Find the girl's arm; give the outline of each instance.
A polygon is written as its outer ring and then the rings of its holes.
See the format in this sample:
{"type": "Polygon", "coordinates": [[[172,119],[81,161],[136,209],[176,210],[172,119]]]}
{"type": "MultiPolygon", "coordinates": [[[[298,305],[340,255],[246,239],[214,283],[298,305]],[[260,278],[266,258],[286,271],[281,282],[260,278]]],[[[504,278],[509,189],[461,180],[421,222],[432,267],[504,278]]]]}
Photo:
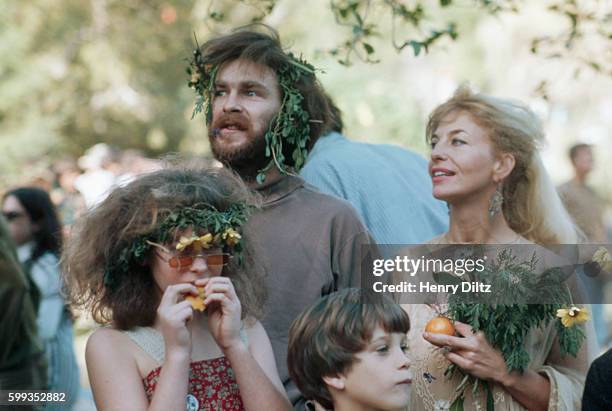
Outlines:
{"type": "Polygon", "coordinates": [[[214,277],[209,279],[195,282],[199,285],[205,285],[206,298],[204,302],[208,309],[209,326],[211,333],[231,364],[239,386],[244,406],[247,411],[292,410],[291,404],[288,400],[277,372],[270,342],[261,325],[257,322],[250,330],[250,336],[251,351],[240,336],[240,316],[241,310],[240,303],[230,280],[225,277],[214,277]]]}
{"type": "Polygon", "coordinates": [[[249,351],[265,375],[277,391],[282,394],[283,398],[288,401],[286,393],[283,385],[278,374],[277,368],[270,340],[266,332],[260,322],[257,321],[252,327],[247,328],[247,332],[249,344],[249,351]]]}
{"type": "Polygon", "coordinates": [[[141,375],[134,357],[129,348],[131,343],[127,336],[116,330],[110,329],[99,329],[88,340],[86,351],[87,368],[97,409],[104,411],[140,410],[157,411],[184,411],[188,386],[189,368],[191,357],[191,335],[186,323],[192,316],[193,311],[189,302],[183,301],[176,303],[182,294],[189,292],[197,293],[197,289],[189,284],[181,284],[167,287],[158,310],[158,317],[164,338],[166,355],[150,405],[147,399],[141,375]]]}

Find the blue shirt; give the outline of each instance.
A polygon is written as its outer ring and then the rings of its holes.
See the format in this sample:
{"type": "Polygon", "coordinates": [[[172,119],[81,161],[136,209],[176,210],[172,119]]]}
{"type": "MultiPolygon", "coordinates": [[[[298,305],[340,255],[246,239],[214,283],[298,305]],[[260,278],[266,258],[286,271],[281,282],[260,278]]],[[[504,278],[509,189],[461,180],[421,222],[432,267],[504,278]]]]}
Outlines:
{"type": "Polygon", "coordinates": [[[322,137],[317,141],[300,173],[305,180],[323,192],[349,201],[359,213],[365,224],[378,244],[421,244],[446,231],[448,227],[448,211],[446,205],[432,196],[432,186],[426,160],[420,156],[401,147],[384,144],[370,144],[352,141],[337,133],[332,133],[322,137]]]}

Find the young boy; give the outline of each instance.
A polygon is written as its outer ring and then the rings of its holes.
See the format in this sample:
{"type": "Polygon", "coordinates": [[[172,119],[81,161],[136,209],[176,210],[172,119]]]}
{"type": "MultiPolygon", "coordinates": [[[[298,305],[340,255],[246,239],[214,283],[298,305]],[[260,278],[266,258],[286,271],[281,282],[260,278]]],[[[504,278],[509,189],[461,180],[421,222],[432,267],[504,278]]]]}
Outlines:
{"type": "Polygon", "coordinates": [[[315,401],[325,409],[337,411],[359,411],[376,410],[393,411],[406,409],[409,401],[411,383],[407,350],[407,335],[410,325],[408,315],[402,308],[387,297],[352,288],[340,291],[324,297],[303,312],[293,323],[289,333],[288,366],[291,376],[305,397],[315,401]]]}

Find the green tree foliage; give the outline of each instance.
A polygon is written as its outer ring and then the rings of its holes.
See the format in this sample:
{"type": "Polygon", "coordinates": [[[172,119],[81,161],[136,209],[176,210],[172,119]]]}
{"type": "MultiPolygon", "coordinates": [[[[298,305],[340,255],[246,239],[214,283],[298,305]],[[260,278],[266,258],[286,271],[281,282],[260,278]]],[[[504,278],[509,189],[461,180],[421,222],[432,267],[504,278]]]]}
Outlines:
{"type": "Polygon", "coordinates": [[[139,148],[151,154],[177,150],[189,124],[183,120],[191,102],[190,92],[185,88],[184,62],[192,47],[192,32],[177,23],[179,19],[185,20],[191,11],[192,2],[179,0],[171,5],[161,1],[53,0],[28,1],[8,0],[3,2],[0,29],[0,46],[5,57],[0,61],[0,117],[3,125],[0,131],[0,148],[8,160],[0,164],[0,173],[8,177],[33,172],[23,165],[38,163],[42,156],[51,160],[62,153],[81,155],[84,149],[100,141],[104,141],[122,148],[139,148]]]}
{"type": "MultiPolygon", "coordinates": [[[[389,50],[422,58],[436,49],[447,51],[459,40],[470,35],[475,18],[520,13],[526,2],[519,0],[413,0],[333,0],[324,3],[293,0],[3,0],[0,12],[0,116],[1,185],[5,186],[37,171],[59,156],[66,154],[79,155],[89,146],[104,141],[119,147],[140,149],[151,156],[172,151],[202,154],[208,150],[202,119],[189,120],[194,104],[193,92],[186,87],[185,66],[194,44],[194,32],[201,41],[213,34],[255,21],[262,21],[280,29],[283,39],[291,44],[298,42],[305,58],[328,64],[352,65],[366,77],[377,70],[364,67],[362,62],[377,62],[394,57],[389,50]]],[[[591,70],[610,76],[609,53],[575,53],[593,33],[609,42],[611,35],[609,21],[611,13],[592,13],[577,0],[550,0],[550,11],[566,19],[566,29],[532,39],[523,46],[554,59],[578,58],[591,70]]],[[[403,112],[393,113],[397,105],[388,99],[382,110],[388,116],[397,115],[397,119],[376,122],[391,124],[380,133],[393,141],[393,135],[406,134],[403,126],[424,114],[408,108],[410,119],[403,112]]],[[[353,99],[359,89],[342,85],[345,92],[338,100],[353,99]]],[[[548,84],[542,82],[541,93],[546,95],[548,84]]],[[[331,84],[332,93],[341,86],[331,84]]],[[[599,4],[597,0],[585,2],[599,4]]]]}

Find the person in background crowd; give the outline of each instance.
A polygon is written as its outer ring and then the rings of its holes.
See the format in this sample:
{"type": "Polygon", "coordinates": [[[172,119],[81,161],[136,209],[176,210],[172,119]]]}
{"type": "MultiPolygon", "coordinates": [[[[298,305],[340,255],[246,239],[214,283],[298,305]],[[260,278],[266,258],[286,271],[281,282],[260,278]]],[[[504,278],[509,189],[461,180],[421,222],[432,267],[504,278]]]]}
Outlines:
{"type": "MultiPolygon", "coordinates": [[[[587,180],[594,167],[594,159],[591,145],[580,143],[572,146],[569,151],[569,157],[574,170],[574,177],[569,181],[561,185],[557,189],[566,208],[577,225],[582,231],[586,237],[586,241],[592,243],[603,243],[607,241],[604,217],[605,204],[592,187],[587,184],[587,180]]],[[[592,303],[592,315],[599,344],[604,347],[610,344],[610,335],[604,315],[604,305],[602,304],[604,295],[605,278],[599,277],[586,279],[585,286],[589,298],[592,303]]]]}
{"type": "Polygon", "coordinates": [[[332,117],[325,95],[316,77],[314,67],[284,50],[276,32],[269,27],[257,32],[253,26],[208,41],[195,51],[190,68],[192,76],[189,85],[196,90],[200,104],[195,106],[205,111],[210,144],[215,158],[234,171],[251,187],[263,196],[263,208],[252,216],[245,228],[258,244],[262,260],[268,275],[266,281],[269,297],[262,323],[270,336],[281,378],[294,406],[299,409],[304,401],[289,376],[286,365],[288,334],[291,323],[304,308],[320,297],[342,288],[359,286],[361,264],[365,257],[361,255],[362,245],[371,243],[371,238],[356,212],[348,202],[319,192],[296,175],[317,138],[329,130],[332,117]]]}
{"type": "Polygon", "coordinates": [[[53,166],[53,170],[55,174],[57,187],[51,191],[50,196],[57,208],[61,221],[65,237],[69,232],[69,228],[75,221],[85,208],[85,202],[83,196],[77,189],[75,185],[76,179],[81,175],[81,171],[78,166],[75,160],[70,158],[66,158],[56,162],[53,166]]]}
{"type": "Polygon", "coordinates": [[[334,117],[332,132],[318,139],[300,173],[305,180],[323,192],[349,201],[358,212],[374,238],[378,244],[420,244],[446,231],[448,224],[448,211],[446,205],[429,195],[432,188],[427,169],[427,161],[417,154],[397,146],[382,144],[370,144],[351,141],[342,135],[343,127],[342,113],[328,95],[328,101],[334,117]]]}
{"type": "Polygon", "coordinates": [[[117,150],[104,143],[99,143],[88,149],[83,156],[78,159],[78,166],[85,171],[76,178],[74,184],[78,191],[83,195],[85,203],[88,208],[93,207],[105,198],[109,191],[116,183],[116,170],[118,166],[116,162],[118,154],[117,150]]]}
{"type": "Polygon", "coordinates": [[[594,167],[594,162],[592,149],[590,145],[580,143],[571,147],[569,151],[569,155],[574,171],[574,177],[569,181],[559,186],[558,191],[565,206],[577,225],[583,232],[589,242],[606,242],[607,240],[604,219],[604,214],[605,204],[592,187],[587,184],[587,180],[594,167]]]}
{"type": "Polygon", "coordinates": [[[62,244],[61,226],[55,209],[48,194],[39,188],[21,187],[9,191],[4,194],[2,202],[2,212],[9,221],[9,229],[13,239],[18,246],[18,257],[25,270],[29,272],[41,295],[37,320],[39,335],[43,342],[48,363],[48,381],[50,390],[66,393],[67,401],[61,404],[49,404],[46,409],[50,410],[69,409],[77,398],[80,386],[78,368],[74,352],[72,321],[71,316],[60,293],[61,287],[59,260],[62,244]]]}
{"type": "MultiPolygon", "coordinates": [[[[32,289],[33,285],[28,279],[28,274],[23,271],[18,260],[14,243],[5,221],[3,214],[0,218],[0,390],[42,390],[47,389],[47,371],[43,346],[37,334],[36,321],[36,308],[32,296],[32,289]]],[[[20,410],[30,411],[39,410],[37,406],[19,406],[20,410]]]]}

